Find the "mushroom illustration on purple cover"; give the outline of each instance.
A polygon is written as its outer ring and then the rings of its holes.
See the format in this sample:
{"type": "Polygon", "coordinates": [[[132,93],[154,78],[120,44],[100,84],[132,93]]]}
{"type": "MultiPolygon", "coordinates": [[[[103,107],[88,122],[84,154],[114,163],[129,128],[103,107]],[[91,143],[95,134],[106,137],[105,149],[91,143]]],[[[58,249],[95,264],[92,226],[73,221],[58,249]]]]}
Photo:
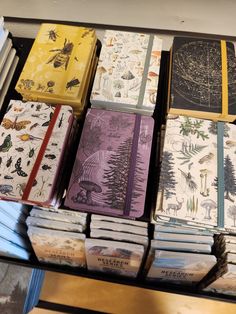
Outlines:
{"type": "Polygon", "coordinates": [[[125,93],[124,97],[128,98],[129,82],[129,80],[131,80],[135,78],[135,77],[129,70],[125,72],[121,77],[123,80],[127,80],[126,89],[125,88],[125,93]]]}
{"type": "Polygon", "coordinates": [[[92,192],[99,193],[103,192],[102,191],[102,189],[99,185],[95,183],[90,181],[84,180],[85,181],[80,181],[79,186],[85,190],[86,190],[86,194],[87,202],[88,205],[93,205],[94,203],[92,199],[92,192]]]}
{"type": "Polygon", "coordinates": [[[216,202],[210,199],[205,199],[207,200],[203,200],[200,205],[205,209],[205,214],[204,219],[211,220],[211,218],[210,214],[212,210],[212,209],[216,209],[217,208],[217,204],[215,203],[216,202]]]}

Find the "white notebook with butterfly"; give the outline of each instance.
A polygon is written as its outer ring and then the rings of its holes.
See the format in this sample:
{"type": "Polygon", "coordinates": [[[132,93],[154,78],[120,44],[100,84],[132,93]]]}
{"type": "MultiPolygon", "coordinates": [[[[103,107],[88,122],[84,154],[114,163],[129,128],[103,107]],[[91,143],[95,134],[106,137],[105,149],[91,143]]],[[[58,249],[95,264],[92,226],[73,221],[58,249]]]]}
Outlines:
{"type": "Polygon", "coordinates": [[[57,192],[58,179],[61,175],[60,170],[62,166],[64,151],[68,144],[68,141],[74,120],[72,110],[70,106],[61,106],[53,107],[44,103],[30,102],[23,103],[22,101],[11,100],[6,113],[0,126],[0,155],[1,171],[0,194],[0,199],[16,200],[32,204],[38,204],[48,206],[54,203],[57,192]]]}

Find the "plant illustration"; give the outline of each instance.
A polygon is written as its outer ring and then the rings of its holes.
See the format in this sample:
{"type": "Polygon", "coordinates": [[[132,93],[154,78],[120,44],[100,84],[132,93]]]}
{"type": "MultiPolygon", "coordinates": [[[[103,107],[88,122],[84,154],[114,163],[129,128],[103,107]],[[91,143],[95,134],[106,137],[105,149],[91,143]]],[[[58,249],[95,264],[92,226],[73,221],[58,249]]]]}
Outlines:
{"type": "Polygon", "coordinates": [[[187,186],[191,192],[193,192],[197,189],[197,185],[192,176],[190,172],[187,173],[182,170],[179,167],[178,169],[181,173],[182,176],[185,180],[187,186]]]}
{"type": "Polygon", "coordinates": [[[182,148],[179,152],[183,156],[179,157],[176,157],[181,160],[182,160],[181,165],[185,164],[190,162],[192,157],[199,153],[205,148],[208,146],[206,146],[195,144],[188,144],[183,142],[182,144],[182,148]]]}
{"type": "MultiPolygon", "coordinates": [[[[130,167],[130,158],[132,146],[132,138],[128,138],[127,140],[122,143],[114,154],[112,154],[108,162],[108,169],[105,169],[103,179],[105,180],[102,182],[107,188],[106,194],[104,192],[105,200],[106,204],[112,207],[123,211],[127,194],[127,189],[128,179],[130,167]]],[[[140,196],[142,191],[139,184],[142,180],[142,170],[140,167],[141,164],[139,155],[138,154],[136,164],[136,170],[134,179],[134,183],[132,197],[136,198],[140,196]]]]}
{"type": "Polygon", "coordinates": [[[207,177],[209,173],[208,169],[201,169],[200,172],[200,179],[201,183],[200,194],[204,196],[204,197],[209,196],[210,188],[207,187],[207,177]]]}
{"type": "MultiPolygon", "coordinates": [[[[227,155],[224,160],[224,191],[225,193],[224,198],[230,200],[228,201],[234,202],[234,201],[230,196],[230,194],[234,196],[236,195],[236,185],[235,170],[233,166],[232,162],[229,156],[230,155],[227,155]]],[[[218,177],[217,176],[212,184],[215,188],[217,192],[218,190],[218,177]]]]}
{"type": "Polygon", "coordinates": [[[198,210],[198,199],[197,197],[195,201],[195,199],[194,194],[192,197],[187,200],[187,213],[186,217],[188,217],[195,218],[197,214],[198,210]]]}
{"type": "MultiPolygon", "coordinates": [[[[218,134],[217,133],[217,122],[213,121],[212,122],[211,120],[210,125],[208,128],[209,132],[214,135],[218,134]]],[[[229,127],[225,122],[224,124],[224,137],[229,137],[229,136],[228,132],[230,128],[229,127]]]]}
{"type": "Polygon", "coordinates": [[[180,134],[184,135],[185,136],[189,136],[189,134],[196,135],[198,139],[199,138],[201,138],[203,140],[207,139],[209,138],[208,134],[205,134],[205,132],[199,129],[202,127],[204,121],[202,120],[196,120],[192,121],[189,117],[184,117],[184,119],[185,121],[181,123],[180,128],[180,134]]]}
{"type": "Polygon", "coordinates": [[[176,183],[173,169],[174,161],[173,155],[171,152],[165,151],[164,150],[163,155],[161,169],[159,185],[159,190],[166,198],[167,199],[176,194],[175,189],[176,183]]]}
{"type": "Polygon", "coordinates": [[[232,219],[233,221],[233,227],[236,227],[236,205],[233,205],[229,207],[228,210],[228,217],[232,219]]]}

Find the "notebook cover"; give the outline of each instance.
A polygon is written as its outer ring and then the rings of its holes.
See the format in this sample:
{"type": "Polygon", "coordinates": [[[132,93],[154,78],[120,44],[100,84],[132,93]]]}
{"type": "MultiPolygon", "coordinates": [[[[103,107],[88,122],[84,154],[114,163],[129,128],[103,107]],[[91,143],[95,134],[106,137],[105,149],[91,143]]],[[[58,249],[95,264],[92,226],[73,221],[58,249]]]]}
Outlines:
{"type": "Polygon", "coordinates": [[[226,229],[235,232],[236,228],[235,224],[236,220],[236,208],[233,203],[236,193],[236,182],[235,171],[236,167],[235,152],[236,141],[235,143],[236,128],[235,125],[221,122],[216,123],[212,121],[180,116],[177,116],[173,119],[168,119],[167,124],[160,178],[156,208],[156,216],[172,218],[172,221],[179,220],[184,224],[187,222],[208,226],[213,226],[226,229]]]}
{"type": "Polygon", "coordinates": [[[69,208],[84,211],[107,214],[117,216],[124,216],[133,218],[142,216],[144,210],[146,190],[153,131],[153,119],[149,117],[125,113],[115,112],[96,109],[89,109],[85,121],[67,193],[65,203],[69,208]]]}
{"type": "MultiPolygon", "coordinates": [[[[170,108],[177,109],[191,110],[205,112],[222,113],[222,85],[221,44],[220,40],[214,40],[197,38],[181,37],[175,37],[173,42],[172,51],[171,88],[170,86],[170,108]]],[[[232,115],[236,115],[236,62],[234,46],[232,42],[226,42],[227,50],[228,91],[228,112],[232,115]]]]}
{"type": "Polygon", "coordinates": [[[72,99],[80,97],[85,83],[85,76],[95,48],[96,40],[95,31],[91,28],[54,24],[46,24],[42,23],[40,28],[19,79],[16,86],[16,90],[20,93],[28,93],[41,94],[42,96],[59,97],[72,99]]]}
{"type": "Polygon", "coordinates": [[[112,241],[96,239],[85,239],[86,257],[88,270],[102,272],[110,274],[124,276],[133,277],[137,277],[139,270],[143,257],[144,251],[144,247],[141,245],[131,243],[127,243],[116,241],[112,241]]]}
{"type": "Polygon", "coordinates": [[[92,106],[102,105],[107,108],[125,111],[127,107],[136,112],[143,109],[152,113],[155,107],[157,94],[162,44],[162,40],[156,36],[141,33],[106,30],[104,36],[103,43],[91,95],[91,99],[92,106]]]}
{"type": "Polygon", "coordinates": [[[0,142],[0,155],[2,167],[2,172],[0,188],[0,196],[2,199],[17,200],[21,200],[27,203],[45,204],[50,205],[56,192],[53,187],[56,185],[60,172],[61,163],[73,119],[72,109],[68,106],[59,106],[54,108],[43,103],[34,103],[30,102],[24,103],[20,101],[12,100],[2,121],[0,128],[1,139],[0,142]]]}

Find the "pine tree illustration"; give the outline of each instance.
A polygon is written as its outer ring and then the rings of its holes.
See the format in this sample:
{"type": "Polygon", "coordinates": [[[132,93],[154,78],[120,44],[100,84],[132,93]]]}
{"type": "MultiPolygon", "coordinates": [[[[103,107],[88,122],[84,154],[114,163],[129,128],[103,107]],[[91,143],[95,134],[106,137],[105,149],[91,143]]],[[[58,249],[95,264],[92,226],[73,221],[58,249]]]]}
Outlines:
{"type": "Polygon", "coordinates": [[[228,154],[225,158],[224,163],[224,175],[225,193],[225,199],[227,199],[231,201],[233,201],[233,199],[231,199],[230,194],[234,196],[236,195],[236,185],[235,170],[233,166],[232,162],[228,154]]]}
{"type": "MultiPolygon", "coordinates": [[[[217,122],[213,121],[211,121],[208,130],[210,133],[216,135],[217,133],[217,122]]],[[[230,128],[225,123],[224,126],[224,137],[229,137],[229,136],[228,132],[230,128]]]]}
{"type": "Polygon", "coordinates": [[[162,161],[160,178],[159,185],[159,191],[161,191],[167,199],[176,194],[174,190],[176,185],[173,168],[174,163],[173,160],[173,154],[170,152],[164,151],[163,153],[163,157],[162,161]]]}
{"type": "Polygon", "coordinates": [[[134,178],[134,184],[133,188],[132,197],[131,210],[136,210],[134,206],[134,204],[135,206],[138,202],[137,198],[141,196],[144,192],[142,187],[139,183],[143,182],[143,175],[144,171],[141,167],[142,163],[141,158],[139,153],[137,153],[136,160],[136,166],[134,178]]]}
{"type": "Polygon", "coordinates": [[[130,163],[130,157],[132,145],[132,138],[129,138],[121,144],[118,148],[116,152],[112,155],[109,161],[108,160],[109,169],[104,171],[104,180],[102,183],[108,188],[107,193],[103,196],[105,196],[105,203],[109,206],[120,210],[124,210],[124,204],[126,196],[128,178],[130,163]]]}

